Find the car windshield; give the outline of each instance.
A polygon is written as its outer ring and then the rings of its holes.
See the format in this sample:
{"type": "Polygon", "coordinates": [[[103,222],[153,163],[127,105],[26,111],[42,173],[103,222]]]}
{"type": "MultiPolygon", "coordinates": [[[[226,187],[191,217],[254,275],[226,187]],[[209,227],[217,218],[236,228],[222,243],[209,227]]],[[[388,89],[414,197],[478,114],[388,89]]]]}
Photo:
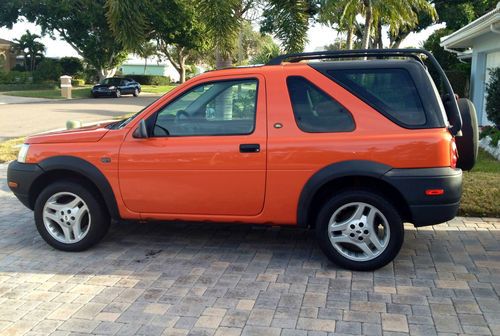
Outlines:
{"type": "Polygon", "coordinates": [[[101,84],[106,85],[119,85],[121,81],[121,79],[119,78],[105,78],[101,83],[101,84]]]}
{"type": "Polygon", "coordinates": [[[125,118],[109,125],[107,128],[112,129],[120,129],[124,127],[140,114],[147,108],[155,102],[157,100],[155,100],[149,104],[142,109],[131,116],[127,118],[125,118]]]}

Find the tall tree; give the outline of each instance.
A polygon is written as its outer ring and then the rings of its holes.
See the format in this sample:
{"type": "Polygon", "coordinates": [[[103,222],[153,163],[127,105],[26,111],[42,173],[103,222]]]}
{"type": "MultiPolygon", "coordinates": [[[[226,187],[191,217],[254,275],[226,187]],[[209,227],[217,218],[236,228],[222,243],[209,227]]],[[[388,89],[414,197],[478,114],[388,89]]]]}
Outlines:
{"type": "Polygon", "coordinates": [[[241,30],[245,13],[253,6],[255,0],[228,0],[224,1],[216,0],[199,0],[198,9],[206,28],[205,32],[211,46],[215,51],[216,68],[222,68],[231,66],[232,62],[232,54],[236,48],[236,44],[240,30],[241,30]]]}
{"type": "Polygon", "coordinates": [[[106,0],[106,15],[114,36],[127,47],[140,53],[140,48],[151,41],[156,41],[158,52],[168,59],[179,73],[181,82],[185,81],[186,63],[191,54],[202,51],[206,44],[205,29],[202,19],[202,13],[197,11],[198,1],[191,0],[177,1],[163,0],[147,1],[125,0],[106,0]],[[123,29],[123,22],[133,22],[135,24],[123,29]]]}
{"type": "MultiPolygon", "coordinates": [[[[7,6],[4,1],[5,10],[0,10],[0,26],[12,27],[12,24],[18,21],[20,17],[25,17],[28,21],[33,22],[40,26],[43,34],[54,36],[55,32],[75,49],[87,62],[98,70],[100,78],[114,75],[117,66],[125,60],[127,55],[127,50],[124,45],[115,39],[110,32],[104,13],[104,0],[39,0],[35,1],[17,0],[9,0],[7,6]]],[[[124,24],[124,26],[132,26],[132,24],[124,24]]]]}
{"type": "Polygon", "coordinates": [[[287,52],[291,53],[296,52],[302,52],[307,42],[307,35],[310,19],[316,15],[318,10],[318,0],[268,0],[264,7],[263,16],[261,23],[261,32],[270,33],[281,40],[283,49],[287,52]]]}
{"type": "Polygon", "coordinates": [[[389,26],[389,35],[392,36],[391,47],[397,47],[404,38],[419,25],[420,19],[426,15],[430,19],[426,21],[429,23],[436,19],[436,12],[430,3],[426,0],[323,0],[320,2],[319,17],[319,21],[348,32],[347,45],[349,49],[352,45],[351,37],[362,27],[362,39],[361,48],[366,49],[372,47],[382,48],[382,26],[389,26]],[[361,27],[355,18],[360,14],[364,19],[364,23],[361,27]]]}
{"type": "Polygon", "coordinates": [[[143,73],[146,74],[148,58],[157,55],[158,49],[156,45],[154,43],[150,42],[146,42],[139,48],[135,51],[137,55],[144,59],[144,66],[143,73]]]}
{"type": "Polygon", "coordinates": [[[14,39],[15,44],[13,48],[17,52],[23,55],[24,61],[25,70],[30,71],[34,71],[35,67],[37,63],[36,59],[42,59],[45,51],[45,47],[43,43],[37,41],[41,36],[33,34],[28,30],[18,39],[14,39]]]}
{"type": "Polygon", "coordinates": [[[452,0],[454,1],[446,0],[432,0],[436,10],[439,15],[440,22],[446,22],[446,27],[452,31],[457,30],[489,11],[495,8],[495,7],[499,0],[452,0]]]}

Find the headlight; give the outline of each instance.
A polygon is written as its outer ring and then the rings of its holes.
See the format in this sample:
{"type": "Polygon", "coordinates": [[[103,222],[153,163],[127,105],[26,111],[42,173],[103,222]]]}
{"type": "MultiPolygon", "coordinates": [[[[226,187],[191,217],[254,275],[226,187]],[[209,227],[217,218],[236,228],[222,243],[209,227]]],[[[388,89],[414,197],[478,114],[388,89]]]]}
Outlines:
{"type": "Polygon", "coordinates": [[[111,86],[110,85],[109,90],[113,90],[117,88],[115,86],[111,86]]]}
{"type": "Polygon", "coordinates": [[[17,161],[21,163],[25,163],[29,148],[29,144],[23,144],[20,149],[19,153],[18,154],[17,161]]]}

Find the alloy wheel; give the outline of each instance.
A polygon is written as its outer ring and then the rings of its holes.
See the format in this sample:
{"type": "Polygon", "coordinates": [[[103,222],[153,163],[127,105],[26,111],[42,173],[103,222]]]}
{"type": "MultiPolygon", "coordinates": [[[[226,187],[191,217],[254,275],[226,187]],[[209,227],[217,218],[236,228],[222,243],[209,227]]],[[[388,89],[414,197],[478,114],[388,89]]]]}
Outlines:
{"type": "Polygon", "coordinates": [[[58,192],[50,197],[46,202],[43,209],[43,222],[47,231],[53,238],[62,243],[71,244],[81,241],[88,234],[91,224],[91,216],[87,204],[78,195],[68,192],[58,192]]]}
{"type": "Polygon", "coordinates": [[[340,254],[349,259],[355,261],[368,261],[374,259],[384,252],[388,245],[390,238],[390,228],[386,217],[375,206],[362,202],[352,202],[344,205],[336,210],[331,217],[328,226],[328,231],[329,239],[332,245],[340,254]]]}

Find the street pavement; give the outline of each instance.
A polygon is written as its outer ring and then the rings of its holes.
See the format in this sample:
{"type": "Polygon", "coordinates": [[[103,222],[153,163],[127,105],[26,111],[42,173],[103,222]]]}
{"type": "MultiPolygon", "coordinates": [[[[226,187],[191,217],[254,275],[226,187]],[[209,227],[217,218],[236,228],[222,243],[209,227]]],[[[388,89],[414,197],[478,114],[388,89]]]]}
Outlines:
{"type": "Polygon", "coordinates": [[[416,229],[407,224],[403,248],[394,263],[374,272],[352,272],[341,269],[326,260],[318,248],[312,232],[296,229],[246,225],[155,223],[115,223],[103,242],[86,252],[70,253],[57,251],[45,244],[36,231],[31,211],[23,207],[8,190],[6,183],[6,165],[0,165],[0,335],[241,335],[278,336],[375,335],[500,335],[500,219],[476,218],[459,218],[438,226],[416,229]]]}
{"type": "MultiPolygon", "coordinates": [[[[76,120],[85,123],[95,122],[103,120],[107,120],[133,112],[137,112],[158,98],[160,96],[147,95],[137,97],[129,96],[124,96],[118,99],[114,98],[84,99],[62,100],[49,100],[45,99],[32,102],[26,102],[20,103],[21,99],[16,98],[12,103],[0,104],[0,141],[12,138],[30,135],[55,129],[65,128],[67,120],[76,120]]],[[[0,101],[8,96],[0,96],[0,101]]]]}

